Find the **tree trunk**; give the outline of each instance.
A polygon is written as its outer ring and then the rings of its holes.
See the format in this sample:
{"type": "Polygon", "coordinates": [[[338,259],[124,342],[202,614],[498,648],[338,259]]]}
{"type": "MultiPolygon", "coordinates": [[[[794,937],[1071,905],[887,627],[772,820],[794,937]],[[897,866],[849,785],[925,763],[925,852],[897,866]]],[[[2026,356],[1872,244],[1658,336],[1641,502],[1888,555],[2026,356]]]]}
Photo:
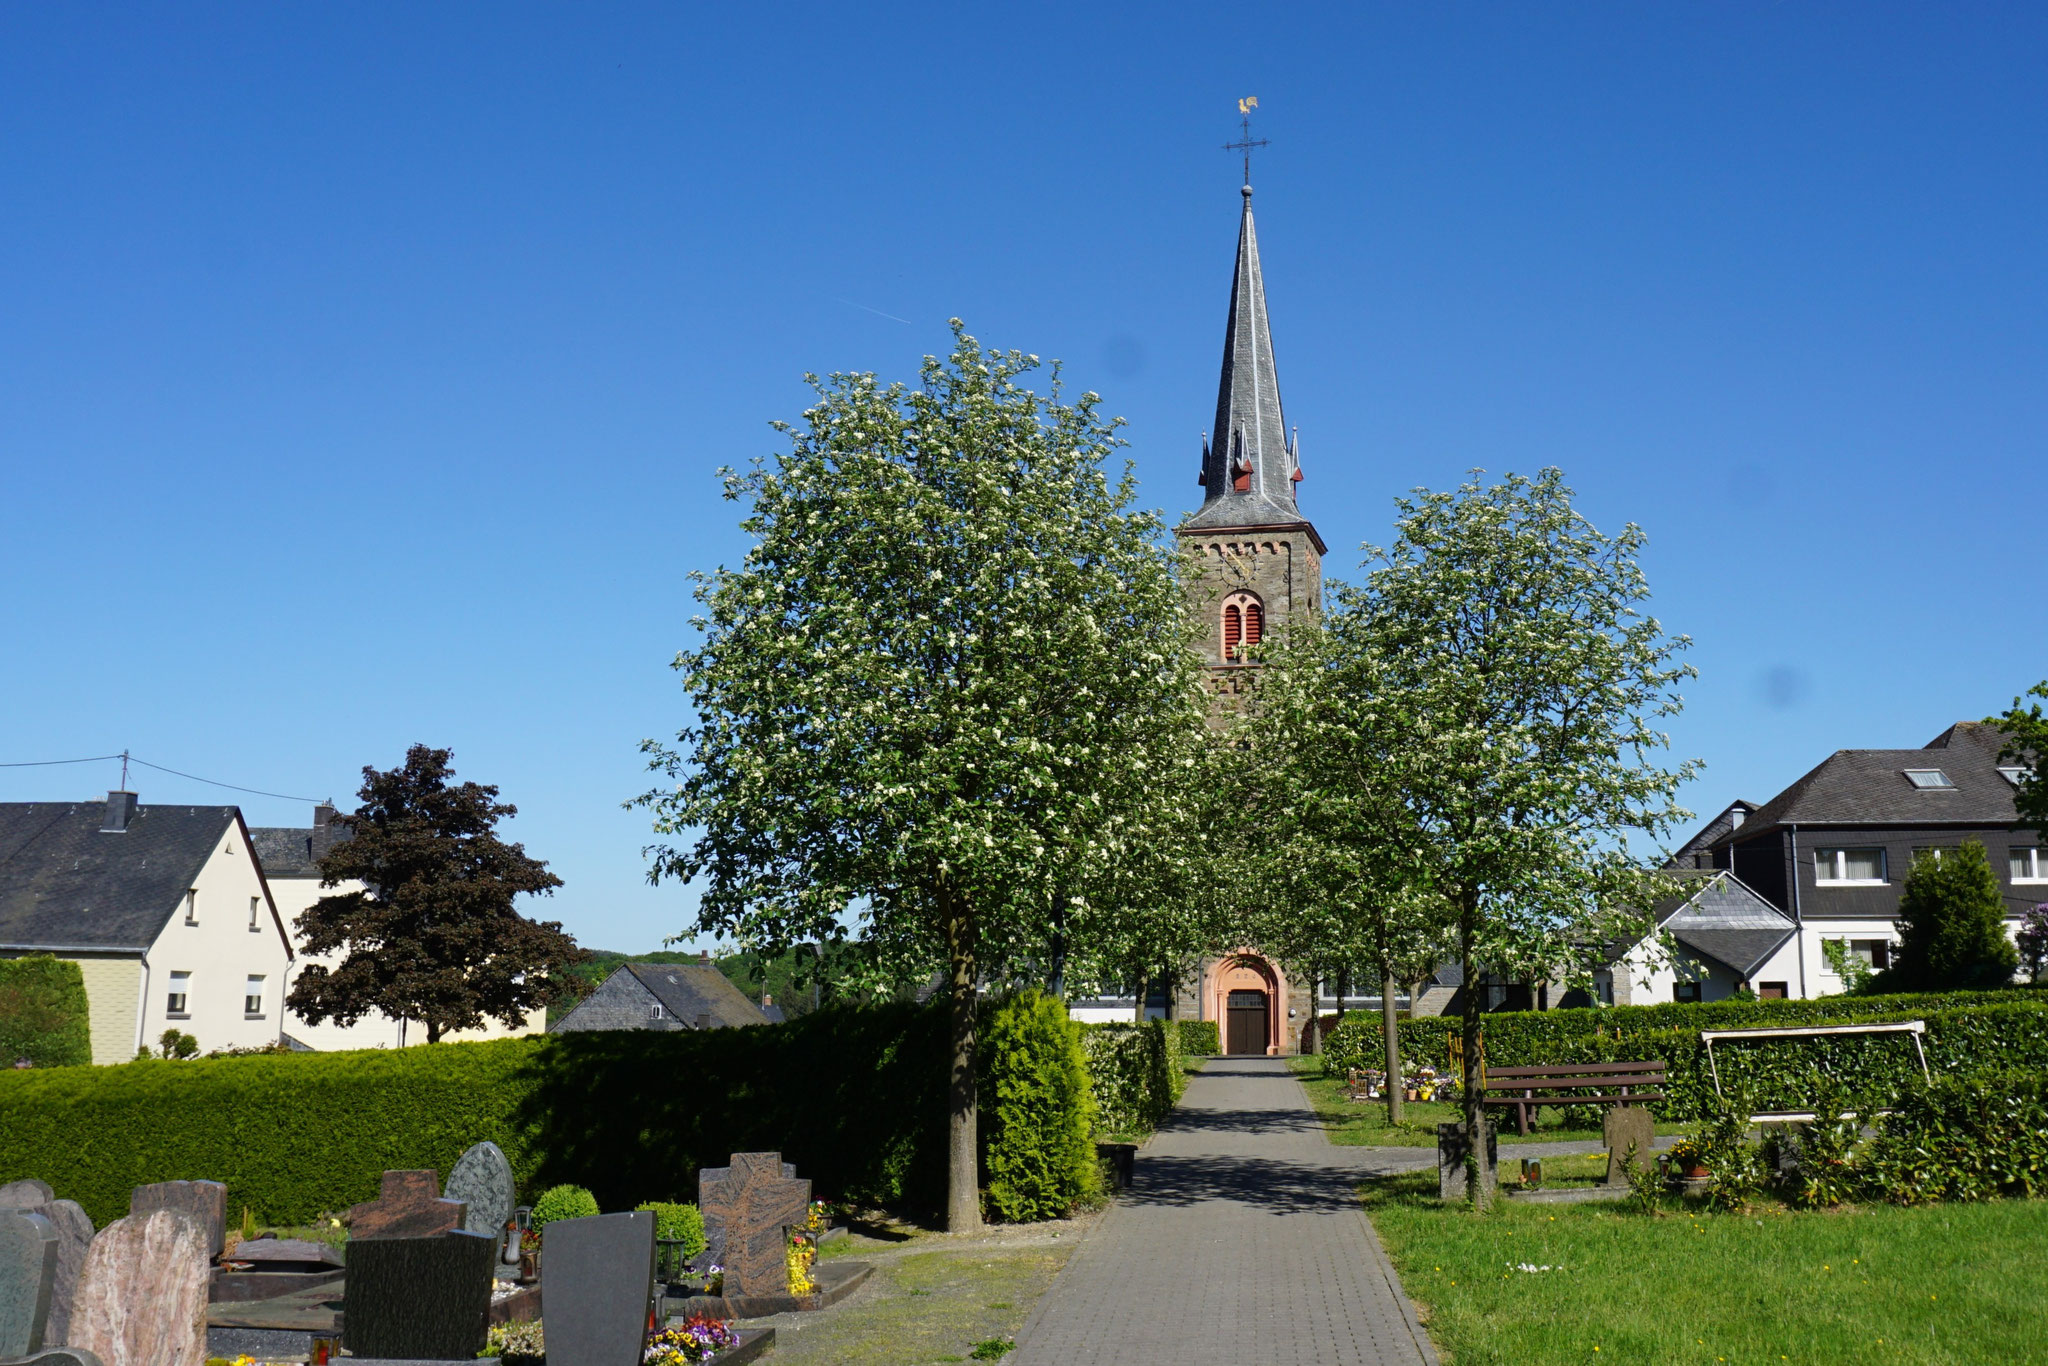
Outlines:
{"type": "Polygon", "coordinates": [[[1065,977],[1068,954],[1066,932],[1065,934],[1067,898],[1063,892],[1054,896],[1051,909],[1052,934],[1050,946],[1047,994],[1061,1000],[1066,999],[1066,982],[1065,977]]]}
{"type": "Polygon", "coordinates": [[[947,1206],[947,1230],[955,1233],[979,1231],[982,1226],[978,1187],[978,1122],[976,1076],[976,984],[974,930],[970,909],[960,900],[944,892],[943,912],[950,966],[951,1046],[949,1089],[949,1160],[947,1206]]]}
{"type": "Polygon", "coordinates": [[[428,1044],[438,1043],[442,1032],[439,1023],[430,1019],[423,1022],[426,1028],[428,1044]]]}
{"type": "Polygon", "coordinates": [[[1311,1009],[1308,1024],[1303,1033],[1303,1052],[1312,1055],[1320,1052],[1320,1036],[1322,1032],[1320,1009],[1322,979],[1318,969],[1312,969],[1308,984],[1311,1009]]]}
{"type": "Polygon", "coordinates": [[[1468,892],[1461,897],[1459,928],[1464,1001],[1462,1013],[1463,1068],[1461,1083],[1465,1129],[1468,1141],[1467,1173],[1469,1198],[1475,1211],[1484,1211],[1490,1202],[1481,1180],[1484,1138],[1481,1087],[1481,998],[1474,954],[1478,925],[1477,897],[1468,892]]]}
{"type": "Polygon", "coordinates": [[[1386,1081],[1384,1088],[1389,1126],[1397,1126],[1402,1122],[1403,1089],[1397,1017],[1391,959],[1383,949],[1380,965],[1380,995],[1386,1081]]]}

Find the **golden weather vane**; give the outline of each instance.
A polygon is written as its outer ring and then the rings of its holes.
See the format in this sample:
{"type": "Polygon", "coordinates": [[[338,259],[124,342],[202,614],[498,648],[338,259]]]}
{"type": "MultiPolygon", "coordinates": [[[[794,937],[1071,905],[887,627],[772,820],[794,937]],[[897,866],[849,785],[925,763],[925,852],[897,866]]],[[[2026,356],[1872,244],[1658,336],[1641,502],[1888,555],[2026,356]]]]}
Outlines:
{"type": "Polygon", "coordinates": [[[1241,117],[1241,141],[1225,144],[1223,149],[1243,153],[1244,183],[1249,187],[1249,162],[1252,149],[1270,145],[1268,140],[1263,138],[1255,140],[1250,138],[1249,125],[1249,113],[1258,107],[1257,96],[1246,96],[1237,101],[1241,117]]]}

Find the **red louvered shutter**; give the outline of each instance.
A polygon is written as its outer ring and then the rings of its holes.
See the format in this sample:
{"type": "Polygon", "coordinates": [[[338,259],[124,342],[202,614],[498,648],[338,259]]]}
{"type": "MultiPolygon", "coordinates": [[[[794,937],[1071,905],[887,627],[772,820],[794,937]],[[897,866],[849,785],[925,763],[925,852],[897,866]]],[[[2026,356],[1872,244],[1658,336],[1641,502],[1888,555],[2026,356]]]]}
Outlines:
{"type": "Polygon", "coordinates": [[[1224,608],[1224,658],[1229,659],[1235,657],[1242,637],[1242,619],[1239,607],[1235,604],[1230,604],[1224,608]]]}
{"type": "Polygon", "coordinates": [[[1246,645],[1255,645],[1260,643],[1262,636],[1262,609],[1257,603],[1246,604],[1244,611],[1244,635],[1246,645]]]}

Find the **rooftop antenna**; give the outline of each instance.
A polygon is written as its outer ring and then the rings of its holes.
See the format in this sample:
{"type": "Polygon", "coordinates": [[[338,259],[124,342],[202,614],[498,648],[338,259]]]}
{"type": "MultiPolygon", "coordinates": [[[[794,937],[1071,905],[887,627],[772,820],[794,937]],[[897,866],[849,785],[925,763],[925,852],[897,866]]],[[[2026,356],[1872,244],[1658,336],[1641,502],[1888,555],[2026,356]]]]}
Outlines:
{"type": "Polygon", "coordinates": [[[1255,140],[1250,138],[1249,113],[1258,107],[1257,96],[1248,96],[1237,100],[1241,116],[1241,141],[1223,145],[1224,150],[1234,151],[1243,153],[1244,187],[1249,190],[1249,167],[1251,150],[1269,145],[1269,140],[1263,138],[1255,140]]]}
{"type": "Polygon", "coordinates": [[[121,753],[122,768],[119,787],[119,791],[128,791],[129,752],[125,749],[121,753]]]}

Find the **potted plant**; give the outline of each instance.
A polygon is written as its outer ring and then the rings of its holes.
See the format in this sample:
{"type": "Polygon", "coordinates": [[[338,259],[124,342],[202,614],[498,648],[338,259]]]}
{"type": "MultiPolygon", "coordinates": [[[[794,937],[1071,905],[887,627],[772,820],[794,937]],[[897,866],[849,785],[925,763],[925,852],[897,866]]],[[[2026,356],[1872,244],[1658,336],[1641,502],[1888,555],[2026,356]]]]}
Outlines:
{"type": "Polygon", "coordinates": [[[1671,1169],[1684,1179],[1697,1180],[1708,1178],[1709,1173],[1705,1164],[1705,1155],[1699,1143],[1691,1138],[1680,1140],[1667,1151],[1671,1169]]]}

